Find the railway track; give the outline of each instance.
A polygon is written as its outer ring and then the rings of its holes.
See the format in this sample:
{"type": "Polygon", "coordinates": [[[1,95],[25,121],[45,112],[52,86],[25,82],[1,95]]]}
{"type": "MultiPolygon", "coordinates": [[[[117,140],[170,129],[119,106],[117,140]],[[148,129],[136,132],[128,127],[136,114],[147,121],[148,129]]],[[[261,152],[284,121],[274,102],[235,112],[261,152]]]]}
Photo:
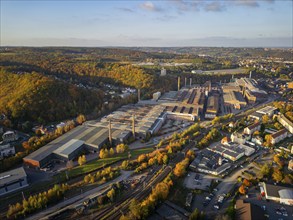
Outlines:
{"type": "Polygon", "coordinates": [[[130,203],[132,199],[136,199],[137,201],[141,201],[146,197],[149,195],[152,190],[153,187],[155,186],[165,178],[172,171],[172,167],[169,166],[165,167],[163,171],[159,174],[144,187],[142,183],[135,191],[121,199],[120,201],[101,211],[94,216],[92,217],[91,215],[91,219],[100,220],[106,219],[109,220],[119,219],[119,218],[122,214],[126,214],[128,212],[128,208],[130,203]],[[115,207],[114,209],[113,211],[113,207],[115,207]]]}

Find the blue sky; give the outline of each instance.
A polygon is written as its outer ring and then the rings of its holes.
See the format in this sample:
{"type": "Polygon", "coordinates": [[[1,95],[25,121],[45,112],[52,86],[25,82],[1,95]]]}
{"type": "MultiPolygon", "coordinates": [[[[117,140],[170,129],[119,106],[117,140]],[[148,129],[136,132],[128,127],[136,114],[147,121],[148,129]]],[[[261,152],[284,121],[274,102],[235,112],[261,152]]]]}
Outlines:
{"type": "Polygon", "coordinates": [[[292,47],[293,25],[293,4],[291,0],[230,0],[220,1],[212,0],[190,1],[186,0],[142,1],[138,0],[128,1],[109,1],[103,0],[79,1],[35,0],[31,1],[1,0],[1,25],[0,42],[1,46],[226,46],[279,47],[292,47]]]}

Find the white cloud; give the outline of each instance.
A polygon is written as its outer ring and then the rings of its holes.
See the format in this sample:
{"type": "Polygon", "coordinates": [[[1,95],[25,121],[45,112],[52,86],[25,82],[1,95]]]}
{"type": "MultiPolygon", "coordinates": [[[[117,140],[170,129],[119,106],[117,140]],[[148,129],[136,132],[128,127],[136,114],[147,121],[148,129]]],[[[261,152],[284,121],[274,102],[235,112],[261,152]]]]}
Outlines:
{"type": "Polygon", "coordinates": [[[146,2],[145,2],[141,4],[140,3],[140,8],[141,8],[148,11],[156,11],[154,12],[162,11],[162,8],[159,7],[154,5],[152,2],[148,1],[146,2]]]}

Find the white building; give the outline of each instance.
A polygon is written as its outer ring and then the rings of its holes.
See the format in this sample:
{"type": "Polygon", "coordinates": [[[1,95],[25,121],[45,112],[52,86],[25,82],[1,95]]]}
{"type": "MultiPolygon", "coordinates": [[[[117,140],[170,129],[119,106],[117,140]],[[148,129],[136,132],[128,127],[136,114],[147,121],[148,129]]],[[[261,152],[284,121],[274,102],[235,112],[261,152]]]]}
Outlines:
{"type": "Polygon", "coordinates": [[[271,144],[273,144],[273,145],[281,141],[286,138],[288,134],[286,129],[283,129],[279,131],[274,133],[271,135],[272,139],[271,140],[271,144]]]}
{"type": "Polygon", "coordinates": [[[280,123],[292,134],[293,134],[293,122],[292,122],[282,114],[278,115],[277,119],[279,122],[280,123]]]}
{"type": "Polygon", "coordinates": [[[288,205],[293,206],[293,189],[291,188],[281,186],[262,183],[262,186],[264,190],[265,198],[269,200],[272,200],[279,203],[288,205]]]}
{"type": "Polygon", "coordinates": [[[27,177],[26,173],[23,167],[19,168],[5,172],[0,174],[0,196],[25,187],[28,186],[27,177]]]}
{"type": "Polygon", "coordinates": [[[253,154],[255,151],[255,149],[246,145],[240,144],[239,143],[238,148],[245,150],[244,151],[245,156],[249,156],[253,154]]]}
{"type": "Polygon", "coordinates": [[[260,122],[257,122],[249,126],[244,129],[244,133],[250,135],[254,133],[255,131],[259,131],[261,127],[261,126],[260,122]]]}
{"type": "Polygon", "coordinates": [[[157,101],[160,97],[161,96],[161,92],[155,92],[157,93],[153,93],[153,100],[157,101]]]}
{"type": "Polygon", "coordinates": [[[235,143],[241,144],[245,144],[246,141],[249,140],[249,136],[244,135],[236,132],[235,132],[233,133],[232,133],[230,137],[231,137],[231,141],[235,143]]]}
{"type": "Polygon", "coordinates": [[[15,150],[14,146],[12,146],[8,143],[9,144],[0,145],[0,159],[4,159],[2,158],[7,157],[15,155],[15,150]]]}
{"type": "Polygon", "coordinates": [[[9,131],[5,132],[2,136],[3,141],[6,142],[10,142],[18,140],[18,136],[16,132],[14,131],[9,131]]]}
{"type": "Polygon", "coordinates": [[[167,72],[166,74],[166,70],[167,69],[163,68],[161,70],[161,76],[166,76],[167,72]]]}

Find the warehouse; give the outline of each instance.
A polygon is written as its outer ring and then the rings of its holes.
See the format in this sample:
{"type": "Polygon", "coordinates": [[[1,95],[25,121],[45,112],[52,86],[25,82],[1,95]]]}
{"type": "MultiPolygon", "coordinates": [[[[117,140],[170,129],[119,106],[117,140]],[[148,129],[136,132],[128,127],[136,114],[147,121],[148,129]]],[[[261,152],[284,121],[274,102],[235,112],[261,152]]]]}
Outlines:
{"type": "MultiPolygon", "coordinates": [[[[76,153],[74,149],[75,145],[70,145],[73,139],[82,141],[87,149],[91,150],[95,152],[99,150],[99,148],[109,141],[108,136],[109,134],[108,129],[104,128],[94,127],[78,126],[65,134],[61,136],[27,156],[23,159],[24,163],[30,166],[39,167],[43,167],[50,163],[52,159],[61,157],[55,156],[59,154],[53,152],[62,152],[57,149],[68,146],[68,149],[64,152],[69,152],[69,156],[71,159],[70,152],[73,156],[76,153]],[[71,152],[71,147],[73,147],[73,151],[71,152]]],[[[77,151],[79,151],[79,147],[77,151]]],[[[61,158],[64,159],[64,157],[61,158]]]]}
{"type": "Polygon", "coordinates": [[[207,105],[206,109],[205,118],[210,119],[212,119],[216,117],[218,113],[219,105],[219,96],[216,94],[214,94],[208,97],[207,105]]]}
{"type": "Polygon", "coordinates": [[[79,153],[82,149],[83,144],[84,146],[84,141],[79,140],[75,139],[73,139],[71,140],[54,151],[53,152],[58,158],[67,160],[71,160],[75,158],[79,153]]]}
{"type": "Polygon", "coordinates": [[[245,100],[241,94],[240,92],[233,91],[229,91],[231,92],[225,93],[223,94],[224,104],[230,106],[230,105],[234,107],[236,109],[240,109],[246,106],[247,104],[245,100]]]}
{"type": "Polygon", "coordinates": [[[239,159],[244,156],[245,152],[245,150],[235,145],[229,146],[225,146],[219,145],[211,148],[207,148],[207,150],[211,151],[220,155],[233,161],[235,161],[239,159]]]}
{"type": "Polygon", "coordinates": [[[19,168],[5,172],[0,174],[0,196],[17,190],[25,187],[28,186],[27,177],[27,175],[23,167],[22,167],[20,168],[19,168]]]}

